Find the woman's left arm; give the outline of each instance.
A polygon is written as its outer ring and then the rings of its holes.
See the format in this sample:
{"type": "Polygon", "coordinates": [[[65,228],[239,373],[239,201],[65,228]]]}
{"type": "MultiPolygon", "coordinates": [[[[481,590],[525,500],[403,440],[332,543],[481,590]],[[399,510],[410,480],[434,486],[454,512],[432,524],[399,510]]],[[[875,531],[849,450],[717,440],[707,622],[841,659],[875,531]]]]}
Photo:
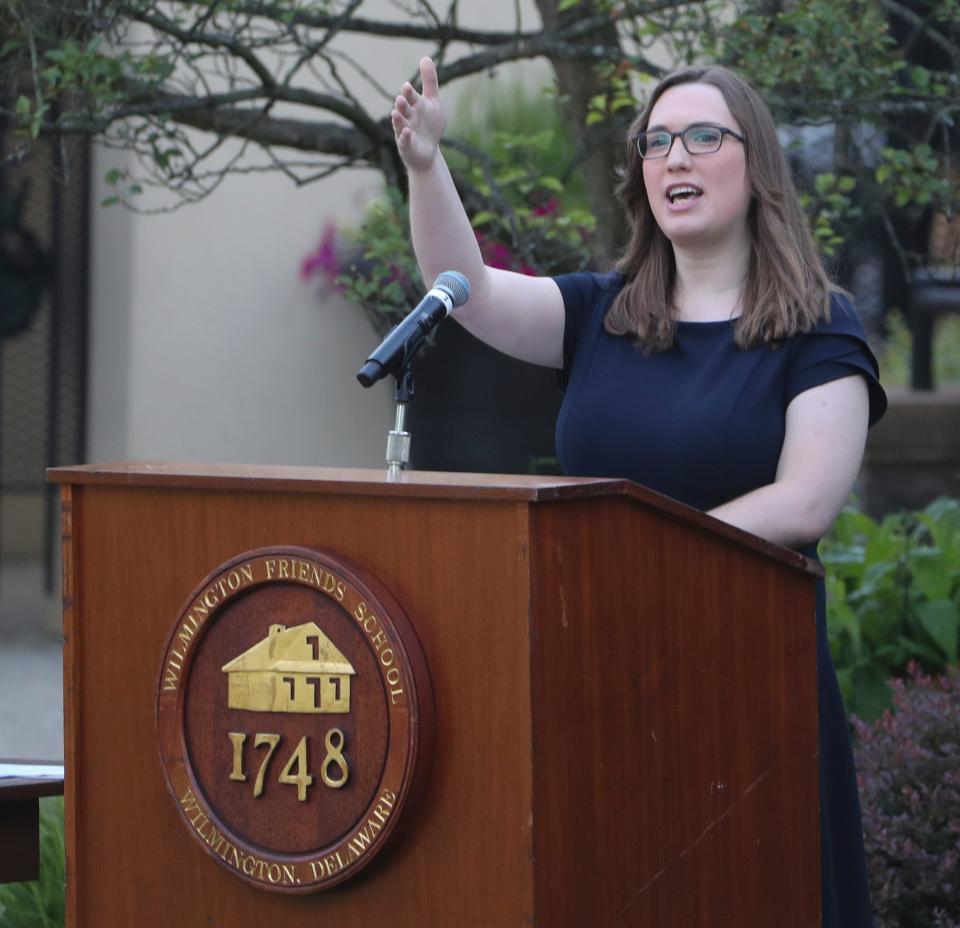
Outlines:
{"type": "Polygon", "coordinates": [[[782,545],[796,547],[815,541],[827,531],[848,497],[858,473],[865,445],[869,412],[868,388],[862,375],[851,375],[801,392],[790,402],[786,413],[785,436],[774,481],[709,511],[714,517],[782,545]]]}

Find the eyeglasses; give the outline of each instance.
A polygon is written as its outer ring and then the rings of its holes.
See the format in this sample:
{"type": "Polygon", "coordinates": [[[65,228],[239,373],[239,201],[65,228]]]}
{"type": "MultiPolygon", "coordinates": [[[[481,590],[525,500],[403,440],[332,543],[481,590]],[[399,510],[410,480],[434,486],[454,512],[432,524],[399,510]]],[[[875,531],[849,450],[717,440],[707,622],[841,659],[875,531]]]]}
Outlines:
{"type": "Polygon", "coordinates": [[[692,155],[713,153],[720,149],[725,135],[731,135],[745,145],[745,136],[727,128],[708,125],[692,125],[679,132],[672,132],[665,130],[657,130],[639,133],[634,139],[641,159],[650,160],[667,157],[671,150],[674,139],[679,137],[686,151],[692,155]]]}

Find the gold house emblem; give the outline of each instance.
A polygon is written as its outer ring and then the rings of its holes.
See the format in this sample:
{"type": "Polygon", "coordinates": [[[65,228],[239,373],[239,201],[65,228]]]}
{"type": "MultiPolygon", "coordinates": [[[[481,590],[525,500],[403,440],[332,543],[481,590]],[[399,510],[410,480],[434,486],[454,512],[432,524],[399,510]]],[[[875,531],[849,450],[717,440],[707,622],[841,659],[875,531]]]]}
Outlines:
{"type": "Polygon", "coordinates": [[[268,636],[222,667],[222,671],[228,675],[228,708],[267,712],[325,713],[350,713],[350,677],[355,674],[355,669],[313,621],[288,628],[281,624],[270,625],[268,636]]]}

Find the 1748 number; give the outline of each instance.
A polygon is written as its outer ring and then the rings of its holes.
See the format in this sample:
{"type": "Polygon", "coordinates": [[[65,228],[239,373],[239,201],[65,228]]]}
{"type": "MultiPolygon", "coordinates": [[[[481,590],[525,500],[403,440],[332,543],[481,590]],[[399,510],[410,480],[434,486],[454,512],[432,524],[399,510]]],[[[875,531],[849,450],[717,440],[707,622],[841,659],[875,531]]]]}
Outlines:
{"type": "MultiPolygon", "coordinates": [[[[343,787],[349,779],[349,765],[343,752],[347,739],[340,728],[332,728],[325,737],[326,754],[320,769],[320,776],[326,786],[336,789],[343,787]]],[[[304,735],[290,755],[278,777],[278,783],[297,786],[298,801],[306,801],[308,788],[313,785],[314,778],[309,771],[308,736],[304,735]]],[[[274,733],[255,733],[253,742],[255,748],[268,747],[255,778],[253,793],[254,798],[258,798],[264,793],[264,782],[268,768],[282,739],[281,735],[274,733]]],[[[244,732],[228,732],[232,748],[232,768],[228,779],[246,783],[247,779],[244,763],[244,749],[248,734],[244,732]]]]}

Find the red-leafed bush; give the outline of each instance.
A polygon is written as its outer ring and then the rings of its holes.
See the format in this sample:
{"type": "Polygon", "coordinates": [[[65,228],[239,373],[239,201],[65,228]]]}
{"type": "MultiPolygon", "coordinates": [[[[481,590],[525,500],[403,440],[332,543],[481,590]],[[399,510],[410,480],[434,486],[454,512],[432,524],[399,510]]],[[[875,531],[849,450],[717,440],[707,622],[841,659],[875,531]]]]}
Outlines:
{"type": "Polygon", "coordinates": [[[929,678],[914,666],[906,679],[892,681],[894,710],[870,725],[854,717],[867,861],[878,928],[960,928],[960,672],[929,678]]]}

